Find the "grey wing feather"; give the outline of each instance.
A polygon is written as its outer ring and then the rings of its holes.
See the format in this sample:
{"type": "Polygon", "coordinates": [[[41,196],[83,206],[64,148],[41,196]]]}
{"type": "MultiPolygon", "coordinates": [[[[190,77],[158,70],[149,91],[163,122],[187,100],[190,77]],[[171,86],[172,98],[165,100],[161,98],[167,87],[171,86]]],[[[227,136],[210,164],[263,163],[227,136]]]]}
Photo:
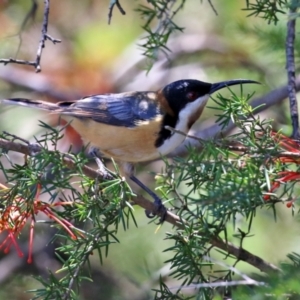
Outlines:
{"type": "Polygon", "coordinates": [[[64,108],[63,114],[71,115],[80,118],[91,118],[97,122],[118,126],[135,127],[138,123],[156,118],[157,116],[161,114],[160,108],[155,100],[147,99],[147,92],[138,92],[134,93],[112,94],[90,96],[73,103],[66,108],[65,104],[63,102],[58,105],[64,108]]]}

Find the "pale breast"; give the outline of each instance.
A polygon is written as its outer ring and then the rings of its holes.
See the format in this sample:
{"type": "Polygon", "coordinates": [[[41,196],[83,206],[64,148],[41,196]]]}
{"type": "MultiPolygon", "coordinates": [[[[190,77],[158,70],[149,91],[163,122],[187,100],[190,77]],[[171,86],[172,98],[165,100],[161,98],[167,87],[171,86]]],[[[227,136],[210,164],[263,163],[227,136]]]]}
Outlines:
{"type": "Polygon", "coordinates": [[[107,157],[112,157],[118,161],[131,162],[147,161],[159,158],[161,154],[155,146],[155,142],[157,138],[160,127],[161,116],[150,122],[143,122],[138,127],[128,128],[120,126],[112,126],[94,121],[89,119],[79,119],[66,116],[62,117],[68,121],[72,120],[71,125],[81,136],[85,144],[98,148],[103,155],[107,157]]]}

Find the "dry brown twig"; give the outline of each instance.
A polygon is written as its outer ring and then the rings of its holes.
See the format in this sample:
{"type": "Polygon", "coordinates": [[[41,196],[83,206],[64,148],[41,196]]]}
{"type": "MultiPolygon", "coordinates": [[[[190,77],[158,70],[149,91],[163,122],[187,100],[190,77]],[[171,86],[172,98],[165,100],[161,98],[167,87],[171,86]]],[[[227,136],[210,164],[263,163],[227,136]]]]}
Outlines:
{"type": "Polygon", "coordinates": [[[116,5],[122,15],[125,15],[126,13],[124,9],[122,7],[119,1],[117,0],[111,0],[110,3],[109,7],[108,20],[108,24],[112,23],[111,22],[113,11],[113,10],[116,5]]]}

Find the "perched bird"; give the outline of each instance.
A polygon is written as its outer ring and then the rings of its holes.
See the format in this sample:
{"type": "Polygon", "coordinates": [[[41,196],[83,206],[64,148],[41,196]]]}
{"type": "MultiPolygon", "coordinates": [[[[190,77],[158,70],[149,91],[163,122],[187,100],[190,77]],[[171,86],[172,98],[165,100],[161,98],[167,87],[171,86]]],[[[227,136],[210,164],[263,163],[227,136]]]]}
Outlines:
{"type": "Polygon", "coordinates": [[[259,83],[251,80],[237,79],[210,84],[196,80],[181,80],[170,83],[158,91],[148,91],[142,92],[138,91],[115,94],[92,95],[79,100],[54,103],[17,98],[2,100],[6,103],[46,110],[61,115],[67,122],[71,121],[71,125],[81,136],[84,143],[88,145],[93,153],[125,163],[125,171],[131,179],[144,189],[154,198],[157,209],[153,214],[166,210],[159,197],[134,176],[133,163],[153,160],[169,153],[181,144],[186,137],[182,134],[168,130],[166,126],[171,127],[180,132],[187,133],[195,122],[200,116],[211,94],[225,87],[241,84],[254,83],[259,83]]]}

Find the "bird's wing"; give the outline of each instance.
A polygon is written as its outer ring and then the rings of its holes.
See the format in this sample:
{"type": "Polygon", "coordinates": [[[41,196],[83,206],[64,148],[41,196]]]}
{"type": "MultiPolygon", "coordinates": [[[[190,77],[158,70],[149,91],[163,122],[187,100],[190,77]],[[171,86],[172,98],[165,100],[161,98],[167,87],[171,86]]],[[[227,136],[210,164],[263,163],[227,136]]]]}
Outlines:
{"type": "Polygon", "coordinates": [[[155,119],[162,114],[159,106],[156,100],[156,94],[152,92],[133,92],[131,93],[96,95],[87,97],[75,102],[62,102],[58,103],[59,108],[56,112],[78,118],[87,119],[92,119],[97,122],[118,126],[134,127],[139,123],[155,119]]]}

